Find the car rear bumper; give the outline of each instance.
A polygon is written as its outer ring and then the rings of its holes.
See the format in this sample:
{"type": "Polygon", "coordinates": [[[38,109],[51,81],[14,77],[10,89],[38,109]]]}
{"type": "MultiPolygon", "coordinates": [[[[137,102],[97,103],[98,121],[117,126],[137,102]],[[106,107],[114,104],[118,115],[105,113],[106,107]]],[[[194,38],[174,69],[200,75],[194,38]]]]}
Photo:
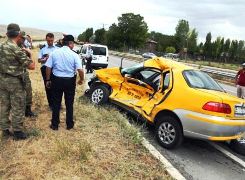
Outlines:
{"type": "Polygon", "coordinates": [[[245,130],[245,119],[243,120],[235,120],[227,119],[223,117],[213,116],[203,114],[185,110],[179,109],[174,111],[180,119],[183,127],[183,131],[185,136],[187,136],[202,139],[206,139],[216,141],[224,141],[239,138],[245,130]]]}
{"type": "Polygon", "coordinates": [[[98,67],[107,68],[108,64],[107,62],[107,64],[99,63],[93,63],[92,61],[91,66],[94,67],[98,67]]]}

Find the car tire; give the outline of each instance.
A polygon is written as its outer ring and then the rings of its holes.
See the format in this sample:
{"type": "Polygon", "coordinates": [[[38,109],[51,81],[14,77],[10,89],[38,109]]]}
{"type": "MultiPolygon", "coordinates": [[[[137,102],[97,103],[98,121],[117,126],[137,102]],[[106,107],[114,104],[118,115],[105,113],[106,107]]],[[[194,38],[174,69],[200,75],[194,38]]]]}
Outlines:
{"type": "Polygon", "coordinates": [[[245,137],[241,137],[241,138],[233,140],[231,140],[230,144],[230,148],[236,152],[242,155],[245,155],[245,137]]]}
{"type": "Polygon", "coordinates": [[[155,135],[157,140],[160,144],[162,146],[165,148],[169,149],[173,149],[176,148],[182,144],[183,140],[183,132],[182,127],[179,122],[175,117],[171,116],[163,116],[158,120],[156,124],[155,135]]]}
{"type": "Polygon", "coordinates": [[[110,93],[109,89],[106,86],[102,85],[97,85],[92,87],[91,87],[89,95],[89,98],[93,104],[101,105],[102,104],[106,104],[104,103],[108,102],[109,97],[110,93]]]}

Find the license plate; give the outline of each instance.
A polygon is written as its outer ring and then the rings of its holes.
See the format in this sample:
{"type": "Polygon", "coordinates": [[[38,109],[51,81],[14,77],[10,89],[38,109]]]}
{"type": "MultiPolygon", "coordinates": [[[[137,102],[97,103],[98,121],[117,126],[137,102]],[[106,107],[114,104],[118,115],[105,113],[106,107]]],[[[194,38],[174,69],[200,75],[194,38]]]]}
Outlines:
{"type": "Polygon", "coordinates": [[[235,105],[235,116],[245,116],[245,107],[240,105],[235,105]]]}

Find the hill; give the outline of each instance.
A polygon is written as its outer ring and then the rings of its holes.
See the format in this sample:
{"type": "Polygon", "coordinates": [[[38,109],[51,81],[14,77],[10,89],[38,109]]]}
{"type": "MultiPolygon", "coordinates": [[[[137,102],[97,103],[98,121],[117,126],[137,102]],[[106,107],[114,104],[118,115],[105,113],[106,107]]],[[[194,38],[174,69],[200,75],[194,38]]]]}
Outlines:
{"type": "MultiPolygon", "coordinates": [[[[34,39],[32,40],[43,40],[45,39],[45,35],[49,32],[50,32],[54,33],[55,37],[55,39],[58,39],[63,37],[62,33],[60,32],[54,32],[46,30],[39,29],[35,28],[26,27],[22,27],[21,30],[25,31],[28,34],[34,39]]],[[[0,23],[0,36],[5,36],[7,27],[7,25],[1,25],[0,23]]]]}

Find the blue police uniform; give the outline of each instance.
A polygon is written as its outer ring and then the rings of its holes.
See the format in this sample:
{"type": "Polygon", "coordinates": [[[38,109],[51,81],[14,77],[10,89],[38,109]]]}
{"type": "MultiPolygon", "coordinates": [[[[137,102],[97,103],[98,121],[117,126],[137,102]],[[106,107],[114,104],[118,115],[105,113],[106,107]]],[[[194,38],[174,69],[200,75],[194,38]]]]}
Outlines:
{"type": "Polygon", "coordinates": [[[60,109],[63,93],[64,93],[66,109],[66,121],[67,129],[69,129],[73,128],[74,124],[73,117],[73,106],[75,93],[76,83],[76,72],[78,69],[82,69],[82,65],[81,60],[78,55],[67,46],[64,46],[59,49],[54,51],[49,57],[46,63],[45,64],[47,67],[52,68],[53,76],[52,83],[51,85],[54,93],[53,94],[53,108],[52,115],[51,128],[57,130],[60,122],[59,113],[60,115],[60,109]]]}
{"type": "MultiPolygon", "coordinates": [[[[53,104],[52,95],[52,88],[46,88],[46,69],[45,62],[41,62],[42,66],[41,67],[41,71],[44,83],[46,94],[48,102],[50,108],[52,108],[52,102],[53,104]]],[[[52,46],[48,46],[48,44],[45,44],[40,50],[38,57],[38,59],[40,59],[45,58],[45,57],[50,55],[54,50],[58,49],[58,47],[53,45],[52,46]]]]}

